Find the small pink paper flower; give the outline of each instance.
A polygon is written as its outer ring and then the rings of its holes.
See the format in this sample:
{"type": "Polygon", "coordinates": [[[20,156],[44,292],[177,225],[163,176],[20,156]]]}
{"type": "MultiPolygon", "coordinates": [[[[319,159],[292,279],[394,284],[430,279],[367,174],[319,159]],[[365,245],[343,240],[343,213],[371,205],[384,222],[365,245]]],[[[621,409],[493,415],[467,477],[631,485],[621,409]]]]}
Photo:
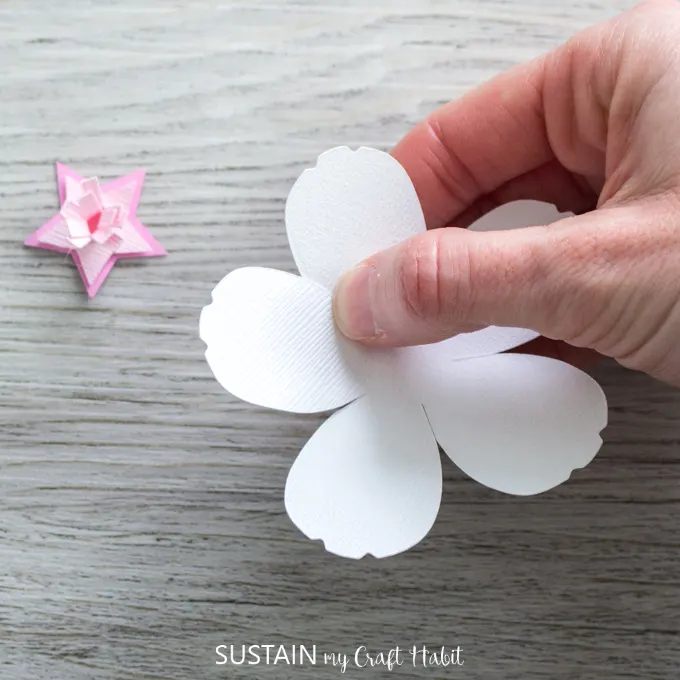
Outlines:
{"type": "Polygon", "coordinates": [[[57,162],[57,178],[61,208],[59,212],[25,241],[24,245],[53,250],[69,254],[73,257],[90,299],[94,296],[119,258],[151,257],[165,255],[166,251],[154,238],[138,219],[136,213],[144,180],[144,170],[139,170],[102,186],[97,178],[85,179],[63,164],[57,162]]]}
{"type": "Polygon", "coordinates": [[[92,178],[68,184],[69,191],[60,212],[68,227],[69,239],[74,248],[81,249],[93,241],[99,244],[106,244],[116,248],[123,242],[122,222],[127,212],[122,204],[114,202],[110,196],[103,194],[97,178],[92,178]]]}

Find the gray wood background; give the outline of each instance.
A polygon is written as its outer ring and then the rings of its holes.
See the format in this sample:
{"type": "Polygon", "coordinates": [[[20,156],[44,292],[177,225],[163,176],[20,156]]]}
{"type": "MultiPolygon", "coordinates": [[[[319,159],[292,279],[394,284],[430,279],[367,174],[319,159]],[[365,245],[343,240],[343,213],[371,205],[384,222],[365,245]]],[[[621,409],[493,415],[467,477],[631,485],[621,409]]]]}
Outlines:
{"type": "Polygon", "coordinates": [[[446,462],[442,511],[430,536],[410,553],[382,562],[340,560],[300,536],[283,512],[283,487],[288,466],[322,418],[277,414],[237,402],[219,388],[203,359],[196,321],[213,285],[233,267],[256,264],[292,270],[283,224],[284,199],[297,174],[327,148],[339,144],[389,147],[427,112],[508,66],[551,48],[579,29],[628,7],[626,0],[575,0],[569,4],[536,0],[245,0],[238,2],[127,0],[5,0],[0,3],[0,672],[1,680],[118,678],[155,679],[342,677],[337,668],[216,667],[216,643],[305,643],[325,651],[386,650],[398,644],[462,645],[463,668],[348,671],[345,677],[559,680],[676,679],[680,662],[679,392],[609,364],[595,371],[611,402],[611,420],[600,457],[565,486],[536,499],[511,499],[480,487],[446,462]],[[54,161],[65,161],[83,173],[113,177],[143,165],[149,173],[139,215],[171,253],[166,259],[118,264],[97,298],[88,303],[72,263],[58,254],[21,248],[22,240],[56,211],[54,161]]]}

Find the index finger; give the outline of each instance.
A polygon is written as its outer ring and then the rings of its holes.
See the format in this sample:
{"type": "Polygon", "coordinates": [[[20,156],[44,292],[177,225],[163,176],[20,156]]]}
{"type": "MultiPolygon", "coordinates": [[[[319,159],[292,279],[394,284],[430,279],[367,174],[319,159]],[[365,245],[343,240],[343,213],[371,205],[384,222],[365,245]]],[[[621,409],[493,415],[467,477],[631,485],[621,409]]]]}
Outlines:
{"type": "Polygon", "coordinates": [[[490,193],[509,181],[541,166],[555,157],[546,132],[543,102],[544,77],[544,57],[504,73],[457,100],[449,103],[432,113],[401,140],[391,153],[408,172],[419,196],[428,228],[443,227],[468,208],[483,195],[490,193]]]}

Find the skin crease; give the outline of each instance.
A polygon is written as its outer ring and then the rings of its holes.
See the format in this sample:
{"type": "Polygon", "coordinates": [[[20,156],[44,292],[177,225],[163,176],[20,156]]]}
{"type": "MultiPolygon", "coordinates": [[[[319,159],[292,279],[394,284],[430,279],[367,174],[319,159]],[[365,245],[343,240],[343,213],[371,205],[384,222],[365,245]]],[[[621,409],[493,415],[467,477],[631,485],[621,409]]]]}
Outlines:
{"type": "Polygon", "coordinates": [[[407,135],[392,152],[411,176],[422,205],[429,231],[373,256],[340,278],[334,301],[335,320],[345,335],[372,346],[396,346],[434,342],[487,325],[528,327],[545,336],[516,351],[546,354],[582,366],[601,354],[674,385],[680,385],[680,37],[680,4],[672,0],[657,0],[645,3],[612,20],[583,31],[555,51],[500,76],[430,115],[407,135]],[[499,204],[528,198],[546,201],[578,215],[554,225],[493,233],[474,233],[461,229],[499,204]]]}

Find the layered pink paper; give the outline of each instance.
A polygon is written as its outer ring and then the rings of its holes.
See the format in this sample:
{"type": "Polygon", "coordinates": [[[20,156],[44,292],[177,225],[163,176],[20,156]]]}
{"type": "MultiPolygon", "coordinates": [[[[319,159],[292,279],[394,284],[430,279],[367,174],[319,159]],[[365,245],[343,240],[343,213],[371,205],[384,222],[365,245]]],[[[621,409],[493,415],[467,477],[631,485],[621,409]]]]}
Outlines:
{"type": "MultiPolygon", "coordinates": [[[[75,262],[89,298],[93,299],[118,259],[165,256],[167,252],[137,217],[136,212],[140,199],[146,171],[140,169],[103,185],[101,190],[104,194],[117,191],[129,185],[133,185],[130,201],[126,206],[128,212],[126,221],[146,244],[145,248],[137,252],[113,252],[94,280],[88,280],[83,260],[84,255],[76,248],[64,247],[43,240],[50,233],[64,228],[64,220],[60,213],[54,216],[23,242],[27,246],[45,249],[70,254],[75,262]]],[[[66,202],[66,187],[67,177],[81,183],[85,179],[68,166],[58,162],[56,166],[60,207],[66,202]]]]}

